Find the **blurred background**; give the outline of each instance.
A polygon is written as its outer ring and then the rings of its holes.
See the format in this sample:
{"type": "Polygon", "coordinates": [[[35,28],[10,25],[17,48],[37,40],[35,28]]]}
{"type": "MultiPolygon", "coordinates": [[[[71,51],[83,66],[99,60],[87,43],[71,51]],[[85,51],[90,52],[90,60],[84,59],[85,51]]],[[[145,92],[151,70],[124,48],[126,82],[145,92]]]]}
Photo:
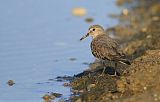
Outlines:
{"type": "Polygon", "coordinates": [[[100,24],[106,28],[111,27],[117,24],[118,20],[110,18],[108,15],[111,13],[119,13],[121,8],[118,8],[115,3],[115,0],[76,0],[46,0],[48,1],[40,0],[1,0],[0,3],[0,55],[0,102],[38,102],[42,101],[42,96],[46,93],[51,92],[55,92],[62,93],[64,99],[69,97],[71,93],[69,88],[63,87],[63,82],[59,82],[49,79],[53,79],[58,76],[65,76],[63,75],[72,76],[80,72],[81,72],[87,68],[87,63],[93,62],[94,58],[90,51],[90,44],[91,38],[88,39],[82,42],[78,41],[80,37],[87,33],[89,26],[93,24],[100,24]],[[7,83],[8,80],[13,80],[16,84],[12,86],[8,86],[7,83]]]}

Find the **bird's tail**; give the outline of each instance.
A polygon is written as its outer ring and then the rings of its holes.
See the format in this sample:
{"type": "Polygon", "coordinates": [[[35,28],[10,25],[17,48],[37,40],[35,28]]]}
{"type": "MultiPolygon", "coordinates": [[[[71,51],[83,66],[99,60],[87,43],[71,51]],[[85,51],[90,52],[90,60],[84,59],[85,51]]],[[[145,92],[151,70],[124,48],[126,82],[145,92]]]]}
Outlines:
{"type": "Polygon", "coordinates": [[[125,59],[120,59],[119,62],[123,64],[131,65],[131,62],[129,60],[125,59]]]}

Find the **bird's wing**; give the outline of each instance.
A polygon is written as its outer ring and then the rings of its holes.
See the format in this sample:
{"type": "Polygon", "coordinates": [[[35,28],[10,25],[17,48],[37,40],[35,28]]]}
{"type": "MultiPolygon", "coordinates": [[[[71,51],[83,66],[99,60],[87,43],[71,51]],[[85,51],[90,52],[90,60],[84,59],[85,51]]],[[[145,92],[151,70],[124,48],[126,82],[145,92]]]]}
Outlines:
{"type": "Polygon", "coordinates": [[[103,39],[98,39],[95,41],[96,43],[95,42],[96,46],[95,44],[96,48],[95,46],[94,49],[98,54],[96,55],[101,56],[101,59],[116,60],[117,60],[124,55],[123,54],[123,53],[120,48],[117,42],[114,40],[110,38],[107,38],[107,41],[106,38],[101,38],[103,39]]]}

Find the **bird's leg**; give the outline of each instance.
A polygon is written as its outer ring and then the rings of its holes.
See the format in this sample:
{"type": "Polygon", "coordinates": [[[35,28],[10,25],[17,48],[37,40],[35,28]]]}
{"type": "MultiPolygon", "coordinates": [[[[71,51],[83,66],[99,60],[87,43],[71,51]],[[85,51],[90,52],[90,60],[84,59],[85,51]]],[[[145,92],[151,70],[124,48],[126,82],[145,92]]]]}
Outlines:
{"type": "Polygon", "coordinates": [[[117,76],[116,67],[117,69],[117,62],[115,62],[115,67],[114,71],[115,69],[114,76],[117,76]]]}
{"type": "Polygon", "coordinates": [[[105,72],[106,68],[105,65],[101,74],[103,75],[105,72]]]}
{"type": "Polygon", "coordinates": [[[102,75],[104,75],[106,69],[105,62],[106,61],[102,61],[103,66],[103,70],[101,74],[102,75]]]}

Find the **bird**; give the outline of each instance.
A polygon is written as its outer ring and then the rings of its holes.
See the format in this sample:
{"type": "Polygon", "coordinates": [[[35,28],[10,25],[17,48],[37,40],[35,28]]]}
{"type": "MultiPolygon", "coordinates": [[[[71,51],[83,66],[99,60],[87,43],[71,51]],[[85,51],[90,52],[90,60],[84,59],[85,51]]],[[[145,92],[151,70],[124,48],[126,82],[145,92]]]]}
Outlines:
{"type": "MultiPolygon", "coordinates": [[[[130,61],[127,59],[125,54],[122,50],[120,46],[117,41],[113,39],[105,32],[104,28],[100,25],[94,24],[96,25],[91,25],[88,30],[88,33],[81,38],[80,37],[80,41],[88,37],[89,36],[93,37],[92,38],[91,44],[90,45],[92,54],[97,58],[104,61],[108,60],[110,61],[119,62],[127,65],[131,65],[130,61]]],[[[105,69],[104,67],[104,69],[102,73],[104,73],[105,69]]]]}

